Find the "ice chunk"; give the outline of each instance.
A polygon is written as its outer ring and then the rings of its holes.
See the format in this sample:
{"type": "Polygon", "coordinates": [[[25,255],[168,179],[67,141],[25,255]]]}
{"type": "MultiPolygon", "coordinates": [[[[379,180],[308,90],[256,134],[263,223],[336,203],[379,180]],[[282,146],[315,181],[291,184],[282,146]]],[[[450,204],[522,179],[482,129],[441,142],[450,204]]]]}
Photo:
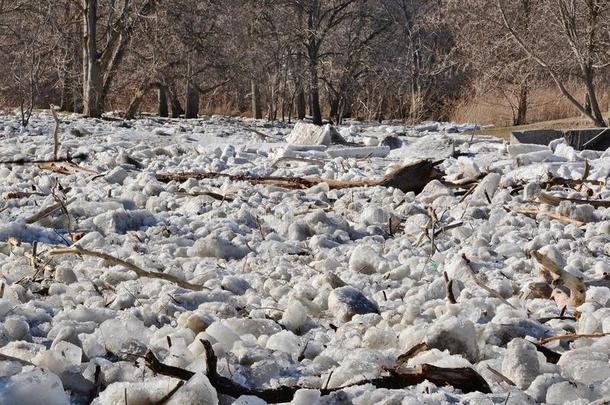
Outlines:
{"type": "Polygon", "coordinates": [[[66,341],[60,341],[53,345],[51,350],[56,356],[64,361],[65,365],[65,369],[77,367],[81,364],[82,352],[81,348],[73,344],[66,341]]]}
{"type": "Polygon", "coordinates": [[[388,147],[392,150],[401,148],[403,144],[402,140],[397,136],[393,135],[388,135],[383,138],[380,143],[380,146],[386,146],[388,147]]]}
{"type": "Polygon", "coordinates": [[[270,350],[280,351],[291,355],[295,358],[297,357],[301,349],[301,345],[300,338],[290,331],[285,330],[270,336],[267,342],[266,348],[270,350]]]}
{"type": "Polygon", "coordinates": [[[295,394],[292,401],[289,403],[292,405],[316,405],[320,404],[321,393],[319,390],[311,389],[299,389],[295,394]]]}
{"type": "Polygon", "coordinates": [[[353,250],[349,260],[349,269],[354,272],[366,274],[373,274],[377,272],[377,269],[380,259],[376,252],[368,246],[359,244],[353,250]]]}
{"type": "Polygon", "coordinates": [[[418,199],[424,203],[430,204],[440,197],[447,196],[452,196],[453,192],[448,187],[443,184],[438,180],[432,180],[423,188],[422,192],[418,195],[418,199]]]}
{"type": "Polygon", "coordinates": [[[508,153],[511,158],[515,158],[519,156],[519,155],[542,151],[550,151],[549,147],[544,145],[521,143],[516,144],[511,144],[507,146],[508,153]]]}
{"type": "Polygon", "coordinates": [[[363,346],[367,347],[371,349],[376,349],[383,350],[393,348],[397,348],[398,344],[398,337],[395,332],[391,330],[387,330],[374,327],[366,330],[363,339],[363,346]]]}
{"type": "Polygon", "coordinates": [[[108,183],[113,184],[123,184],[124,180],[129,176],[128,172],[123,168],[119,166],[118,166],[113,169],[107,174],[104,177],[108,183]]]}
{"type": "Polygon", "coordinates": [[[141,210],[127,211],[123,209],[119,209],[114,211],[103,213],[93,218],[93,222],[99,231],[107,233],[115,233],[124,234],[128,231],[137,230],[141,228],[151,226],[155,224],[156,220],[153,214],[147,210],[141,210]]]}
{"type": "Polygon", "coordinates": [[[486,201],[486,193],[489,198],[493,198],[496,191],[500,182],[501,175],[497,173],[490,173],[482,179],[475,189],[471,198],[479,200],[486,201]]]}
{"type": "Polygon", "coordinates": [[[146,327],[142,321],[130,315],[124,319],[112,319],[104,321],[100,326],[97,332],[100,334],[104,344],[107,349],[115,353],[124,351],[131,352],[135,350],[140,350],[145,349],[149,342],[152,332],[146,327]]]}
{"type": "Polygon", "coordinates": [[[531,343],[523,339],[514,339],[507,345],[507,349],[502,364],[502,373],[522,389],[527,389],[534,379],[538,376],[540,369],[536,347],[531,343]]]}
{"type": "Polygon", "coordinates": [[[336,148],[328,149],[326,152],[329,156],[334,158],[338,157],[349,158],[355,158],[378,157],[383,158],[387,156],[390,152],[390,146],[379,146],[377,147],[371,146],[369,147],[354,147],[336,148]]]}
{"type": "Polygon", "coordinates": [[[236,341],[240,340],[239,336],[232,330],[219,321],[213,323],[206,329],[205,333],[215,339],[223,348],[226,351],[230,350],[236,341]]]}
{"type": "Polygon", "coordinates": [[[190,378],[185,385],[176,392],[166,404],[171,405],[200,404],[218,405],[218,397],[216,391],[205,374],[201,371],[190,378]]]}
{"type": "Polygon", "coordinates": [[[12,340],[25,340],[28,335],[30,330],[29,325],[24,319],[12,317],[8,318],[4,321],[4,327],[6,331],[12,340]]]}
{"type": "Polygon", "coordinates": [[[478,166],[474,160],[470,158],[463,156],[458,156],[457,162],[460,172],[467,178],[477,178],[481,172],[478,166]]]}
{"type": "Polygon", "coordinates": [[[308,314],[306,309],[301,302],[293,298],[289,303],[286,309],[283,314],[281,322],[286,328],[296,333],[302,332],[309,320],[308,314]]]}
{"type": "Polygon", "coordinates": [[[355,314],[380,313],[377,305],[365,297],[363,293],[356,289],[350,286],[344,286],[333,290],[330,294],[328,300],[328,306],[329,310],[334,316],[338,320],[346,322],[350,320],[355,314]]]}
{"type": "Polygon", "coordinates": [[[250,288],[250,284],[245,280],[241,278],[234,276],[227,276],[223,278],[221,284],[222,288],[233,293],[237,295],[243,295],[250,288]]]}
{"type": "Polygon", "coordinates": [[[255,396],[246,395],[242,395],[235,401],[234,401],[232,405],[267,405],[267,402],[255,396]]]}
{"type": "Polygon", "coordinates": [[[571,380],[585,384],[592,384],[603,381],[610,378],[610,374],[609,353],[600,351],[594,351],[589,348],[578,348],[563,353],[557,364],[560,368],[562,375],[571,380]]]}
{"type": "Polygon", "coordinates": [[[558,374],[547,374],[538,375],[530,385],[526,392],[536,400],[540,403],[544,402],[546,398],[548,388],[553,385],[566,380],[558,374]]]}
{"type": "Polygon", "coordinates": [[[338,139],[335,137],[340,136],[336,129],[328,124],[325,126],[319,126],[312,124],[302,122],[298,122],[294,127],[291,133],[286,139],[287,142],[291,144],[310,145],[329,145],[333,142],[333,138],[338,139]]]}
{"type": "Polygon", "coordinates": [[[426,339],[426,343],[431,347],[441,350],[447,350],[453,354],[459,354],[463,355],[473,363],[477,360],[479,353],[479,349],[477,344],[475,330],[473,322],[467,319],[454,317],[445,317],[437,320],[428,331],[426,339]]]}
{"type": "Polygon", "coordinates": [[[546,396],[546,403],[551,404],[563,404],[574,401],[583,400],[588,403],[592,394],[590,389],[575,384],[569,381],[564,381],[555,384],[548,388],[546,396]]]}
{"type": "Polygon", "coordinates": [[[360,223],[366,226],[373,225],[378,225],[384,227],[389,227],[390,219],[392,222],[392,227],[396,226],[400,221],[397,216],[390,212],[376,205],[372,204],[366,207],[362,212],[360,216],[360,223]]]}
{"type": "Polygon", "coordinates": [[[0,404],[43,405],[70,405],[69,399],[64,391],[62,383],[57,375],[45,370],[35,369],[34,370],[9,377],[0,378],[0,404]]]}
{"type": "Polygon", "coordinates": [[[197,240],[193,246],[189,250],[189,256],[194,257],[194,256],[205,257],[215,257],[227,260],[234,259],[239,260],[246,256],[249,252],[247,248],[235,245],[233,242],[221,237],[205,237],[207,238],[197,240]]]}

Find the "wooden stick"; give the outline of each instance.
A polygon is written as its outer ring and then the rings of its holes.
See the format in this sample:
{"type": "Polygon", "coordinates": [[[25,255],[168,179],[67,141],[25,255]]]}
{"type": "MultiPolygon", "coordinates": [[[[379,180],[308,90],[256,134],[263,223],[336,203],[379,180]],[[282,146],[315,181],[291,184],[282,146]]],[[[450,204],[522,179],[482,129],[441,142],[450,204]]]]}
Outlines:
{"type": "Polygon", "coordinates": [[[68,175],[75,174],[81,172],[96,175],[100,174],[93,170],[82,167],[70,161],[66,160],[60,160],[56,161],[38,163],[39,169],[48,170],[59,174],[68,175]]]}
{"type": "Polygon", "coordinates": [[[582,222],[570,217],[565,216],[552,212],[548,212],[542,211],[537,208],[519,208],[515,209],[511,208],[511,211],[525,215],[529,215],[536,216],[542,214],[565,223],[572,224],[578,227],[586,226],[586,223],[582,222]]]}
{"type": "Polygon", "coordinates": [[[26,224],[30,224],[34,223],[58,210],[59,210],[75,201],[76,200],[75,196],[67,201],[63,204],[57,203],[42,210],[30,217],[25,220],[26,224]]]}
{"type": "Polygon", "coordinates": [[[446,271],[443,273],[445,281],[445,285],[447,300],[452,304],[456,304],[457,302],[453,292],[453,280],[450,280],[446,271]]]}
{"type": "Polygon", "coordinates": [[[487,365],[487,369],[499,379],[512,386],[513,386],[517,385],[511,380],[503,374],[491,367],[492,366],[487,365]]]}
{"type": "Polygon", "coordinates": [[[95,257],[105,260],[116,265],[122,266],[136,273],[139,277],[146,278],[160,279],[171,282],[183,288],[191,290],[200,291],[206,288],[203,286],[189,283],[181,279],[170,274],[159,272],[148,272],[129,262],[101,252],[93,251],[76,246],[73,246],[69,248],[58,248],[49,252],[49,255],[53,256],[69,254],[74,254],[95,257]]]}
{"type": "Polygon", "coordinates": [[[36,160],[32,160],[20,159],[4,161],[0,161],[0,164],[14,164],[19,165],[40,164],[47,164],[59,162],[67,162],[71,161],[67,158],[59,158],[57,161],[44,159],[36,160]]]}
{"type": "MultiPolygon", "coordinates": [[[[320,390],[322,395],[328,395],[333,392],[342,390],[348,387],[366,384],[372,384],[378,388],[401,389],[418,384],[427,380],[439,386],[450,385],[465,392],[479,391],[483,393],[491,393],[491,389],[487,383],[476,371],[469,367],[457,368],[446,368],[438,367],[427,364],[423,364],[416,367],[398,372],[389,369],[389,375],[373,379],[360,381],[346,386],[331,388],[324,387],[320,390]]],[[[242,395],[252,395],[271,403],[290,402],[299,389],[306,388],[298,385],[292,386],[281,386],[270,389],[251,389],[217,373],[217,358],[209,341],[205,340],[200,340],[204,347],[206,358],[206,374],[210,382],[219,393],[237,398],[242,395]]],[[[156,373],[186,380],[190,379],[195,373],[188,370],[164,364],[156,358],[153,352],[149,350],[145,356],[146,366],[156,373]]]]}
{"type": "Polygon", "coordinates": [[[60,148],[59,139],[59,130],[60,122],[56,112],[55,106],[51,104],[50,108],[53,118],[55,122],[55,125],[53,133],[54,146],[53,153],[53,161],[58,161],[59,155],[59,146],[60,148]]]}
{"type": "Polygon", "coordinates": [[[305,189],[323,183],[327,183],[331,189],[338,189],[358,187],[375,186],[391,187],[399,189],[404,192],[414,191],[419,192],[432,180],[441,178],[443,173],[435,167],[442,162],[425,159],[400,168],[380,179],[368,179],[348,181],[344,181],[329,179],[293,177],[280,177],[272,176],[264,177],[241,175],[231,175],[223,173],[212,172],[204,173],[186,172],[170,174],[157,174],[156,178],[161,182],[169,182],[174,181],[183,182],[191,178],[198,179],[227,178],[232,181],[245,181],[253,184],[266,185],[272,185],[289,189],[305,189]]]}
{"type": "Polygon", "coordinates": [[[571,202],[575,204],[588,204],[596,208],[605,208],[610,207],[610,200],[593,200],[579,199],[560,197],[555,196],[542,192],[538,198],[541,203],[550,204],[548,205],[558,206],[561,201],[567,201],[571,202]]]}
{"type": "Polygon", "coordinates": [[[572,340],[584,338],[597,338],[606,336],[610,335],[610,333],[598,333],[594,334],[570,334],[554,336],[543,339],[541,339],[539,344],[543,345],[556,340],[565,340],[567,339],[572,340]]]}
{"type": "Polygon", "coordinates": [[[505,304],[509,306],[514,309],[517,309],[497,292],[487,286],[481,281],[478,278],[476,274],[470,265],[471,261],[467,258],[465,254],[461,256],[466,263],[466,267],[469,272],[474,280],[475,284],[489,293],[493,296],[499,299],[505,304]]]}

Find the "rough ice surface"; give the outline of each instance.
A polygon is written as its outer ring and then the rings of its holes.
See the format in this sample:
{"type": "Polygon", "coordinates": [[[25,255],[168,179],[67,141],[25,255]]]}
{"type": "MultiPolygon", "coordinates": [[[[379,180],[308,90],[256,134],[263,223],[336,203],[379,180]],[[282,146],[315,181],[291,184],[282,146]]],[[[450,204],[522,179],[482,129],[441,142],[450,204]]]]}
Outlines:
{"type": "Polygon", "coordinates": [[[372,302],[361,292],[350,286],[346,286],[335,289],[329,294],[328,301],[328,308],[337,320],[348,321],[356,314],[378,313],[378,306],[372,302]]]}
{"type": "Polygon", "coordinates": [[[521,389],[527,389],[534,379],[539,375],[540,367],[536,348],[533,344],[523,339],[514,339],[507,345],[507,349],[502,364],[502,373],[516,384],[521,389]]]}
{"type": "MultiPolygon", "coordinates": [[[[62,115],[60,154],[87,152],[78,164],[97,173],[56,174],[33,165],[0,165],[0,404],[85,404],[94,390],[97,369],[102,381],[95,405],[157,403],[176,387],[177,379],[153,374],[141,358],[150,349],[163,363],[197,373],[171,396],[169,403],[230,403],[234,399],[214,390],[207,379],[202,338],[210,341],[218,358],[218,373],[254,390],[286,385],[303,387],[292,400],[294,404],[461,403],[469,404],[594,403],[610,396],[610,336],[597,336],[610,331],[610,209],[579,200],[610,200],[610,151],[576,151],[560,139],[549,145],[508,145],[497,138],[459,134],[474,126],[430,122],[416,127],[390,122],[374,124],[349,121],[336,129],[353,146],[336,144],[338,134],[328,127],[292,130],[294,125],[216,116],[190,120],[148,118],[122,122],[83,119],[76,115],[62,115]],[[254,184],[222,176],[165,182],[156,179],[160,173],[217,172],[223,175],[317,178],[342,181],[374,180],[421,158],[439,159],[445,178],[429,182],[420,193],[376,186],[333,189],[331,180],[306,189],[287,189],[274,184],[254,184]],[[444,368],[472,367],[490,384],[492,394],[470,393],[428,382],[401,389],[382,389],[369,384],[347,385],[387,375],[397,357],[423,342],[429,348],[410,358],[404,368],[427,364],[444,368]],[[547,286],[554,299],[528,286],[547,279],[531,256],[532,249],[542,253],[567,272],[583,279],[587,285],[585,302],[577,308],[562,305],[569,293],[563,286],[547,286]],[[50,250],[71,245],[73,240],[82,248],[116,257],[151,273],[164,273],[198,286],[194,290],[165,280],[139,276],[117,262],[84,255],[49,255],[50,250]],[[571,333],[596,335],[592,338],[554,340],[544,345],[561,356],[554,365],[531,342],[571,333]],[[585,172],[585,158],[590,167],[589,179],[602,181],[589,187],[547,186],[549,176],[580,180],[585,172]],[[70,202],[67,207],[36,220],[39,211],[57,203],[52,193],[57,182],[62,186],[58,196],[70,202]],[[250,126],[273,137],[273,142],[262,142],[243,127],[250,126]],[[556,206],[541,203],[542,193],[565,199],[556,206]],[[448,302],[445,272],[451,283],[455,303],[448,302]],[[321,396],[325,386],[344,389],[321,396]],[[33,263],[34,242],[39,261],[33,263]]],[[[48,159],[52,154],[53,118],[45,112],[33,114],[30,126],[21,132],[16,115],[1,113],[0,161],[15,158],[48,159]]],[[[266,402],[253,396],[241,396],[236,403],[258,405],[266,402]]]]}
{"type": "Polygon", "coordinates": [[[23,372],[10,377],[6,377],[0,378],[0,404],[47,405],[70,405],[69,396],[65,393],[60,379],[54,374],[48,371],[41,369],[34,369],[34,370],[23,372]]]}

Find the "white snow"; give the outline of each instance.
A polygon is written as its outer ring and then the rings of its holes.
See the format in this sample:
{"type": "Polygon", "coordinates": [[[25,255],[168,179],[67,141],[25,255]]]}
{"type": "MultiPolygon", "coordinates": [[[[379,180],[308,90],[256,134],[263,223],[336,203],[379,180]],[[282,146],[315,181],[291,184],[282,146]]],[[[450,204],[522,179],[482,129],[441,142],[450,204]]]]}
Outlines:
{"type": "MultiPolygon", "coordinates": [[[[350,122],[336,129],[350,142],[366,146],[331,145],[331,129],[315,127],[305,136],[288,124],[214,116],[195,120],[147,119],[119,123],[62,115],[62,157],[68,146],[77,163],[100,174],[57,175],[33,165],[0,165],[0,353],[22,360],[0,360],[0,404],[84,404],[93,386],[97,365],[105,381],[96,405],[123,403],[156,403],[177,385],[176,379],[152,374],[141,358],[150,348],[162,362],[197,373],[172,396],[169,403],[230,403],[229,399],[216,393],[206,377],[202,338],[212,342],[221,375],[253,389],[297,384],[305,388],[295,395],[294,404],[358,403],[514,403],[594,401],[610,397],[610,337],[554,341],[545,346],[562,354],[558,364],[549,363],[531,343],[550,336],[572,333],[595,334],[610,332],[610,288],[597,285],[588,286],[584,305],[566,308],[563,319],[549,319],[561,315],[563,306],[548,298],[533,297],[528,283],[541,281],[539,266],[529,257],[529,250],[538,250],[567,271],[588,281],[600,280],[610,272],[610,209],[565,201],[556,207],[536,202],[542,190],[559,197],[610,200],[610,187],[603,184],[577,190],[566,187],[545,188],[549,176],[582,179],[587,158],[591,179],[605,180],[610,172],[609,152],[575,151],[561,141],[550,145],[506,145],[496,138],[464,136],[458,132],[473,126],[431,122],[416,127],[394,123],[375,124],[350,122]],[[438,165],[448,176],[428,183],[420,194],[381,187],[332,189],[329,181],[307,189],[287,189],[274,185],[235,181],[223,176],[166,183],[156,180],[157,173],[218,172],[223,175],[302,177],[347,181],[380,178],[392,170],[425,157],[444,161],[438,165]],[[493,394],[463,393],[449,386],[438,387],[429,382],[399,390],[378,389],[367,383],[322,397],[320,389],[376,378],[393,367],[396,357],[424,341],[431,348],[411,358],[406,367],[429,363],[438,367],[474,367],[491,385],[493,394]],[[118,257],[150,272],[164,272],[201,287],[193,292],[164,280],[140,277],[118,264],[89,256],[49,255],[50,250],[71,245],[73,236],[80,247],[118,257]],[[25,223],[42,209],[56,203],[56,197],[69,201],[68,218],[60,208],[39,221],[25,223]],[[453,188],[442,182],[481,178],[469,195],[470,184],[453,188]],[[579,227],[547,216],[552,212],[587,223],[579,227]],[[446,301],[445,271],[453,283],[454,305],[446,301]],[[271,136],[264,142],[244,128],[244,124],[271,136]],[[500,381],[487,365],[515,382],[516,388],[500,381]],[[495,290],[503,300],[476,284],[470,270],[483,285],[495,290]],[[523,207],[540,209],[537,215],[516,212],[523,207]],[[33,267],[31,256],[35,241],[39,260],[33,267]],[[226,196],[219,200],[205,192],[226,196]]],[[[0,159],[45,159],[51,157],[53,121],[48,113],[34,113],[30,127],[20,132],[16,115],[0,113],[1,140],[0,159]]],[[[260,405],[265,401],[243,395],[236,403],[260,405]]]]}

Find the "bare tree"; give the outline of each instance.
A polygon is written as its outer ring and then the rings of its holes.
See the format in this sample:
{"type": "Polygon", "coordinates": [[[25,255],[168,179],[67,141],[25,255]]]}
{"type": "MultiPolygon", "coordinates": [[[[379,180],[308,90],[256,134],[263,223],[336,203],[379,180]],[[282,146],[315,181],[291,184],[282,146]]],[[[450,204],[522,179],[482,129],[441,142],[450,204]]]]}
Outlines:
{"type": "Polygon", "coordinates": [[[607,48],[609,37],[608,2],[588,0],[548,0],[536,2],[536,11],[543,19],[537,19],[544,23],[546,29],[550,34],[530,40],[514,22],[511,16],[511,11],[501,0],[497,0],[496,4],[505,28],[515,42],[530,59],[541,67],[548,74],[564,97],[595,125],[605,127],[607,123],[602,114],[599,104],[595,79],[598,71],[607,67],[610,63],[607,48]],[[586,91],[586,102],[581,102],[568,88],[566,84],[568,76],[576,77],[586,91]]]}
{"type": "Polygon", "coordinates": [[[124,58],[127,47],[132,38],[131,32],[142,17],[150,13],[156,4],[155,0],[144,0],[140,5],[135,5],[129,0],[123,0],[121,9],[117,8],[114,1],[110,3],[107,15],[106,26],[106,40],[101,52],[98,48],[99,37],[98,32],[98,0],[82,0],[80,7],[83,23],[82,42],[83,64],[83,93],[84,115],[90,117],[100,117],[103,113],[106,99],[110,88],[115,78],[119,67],[124,58]]]}

